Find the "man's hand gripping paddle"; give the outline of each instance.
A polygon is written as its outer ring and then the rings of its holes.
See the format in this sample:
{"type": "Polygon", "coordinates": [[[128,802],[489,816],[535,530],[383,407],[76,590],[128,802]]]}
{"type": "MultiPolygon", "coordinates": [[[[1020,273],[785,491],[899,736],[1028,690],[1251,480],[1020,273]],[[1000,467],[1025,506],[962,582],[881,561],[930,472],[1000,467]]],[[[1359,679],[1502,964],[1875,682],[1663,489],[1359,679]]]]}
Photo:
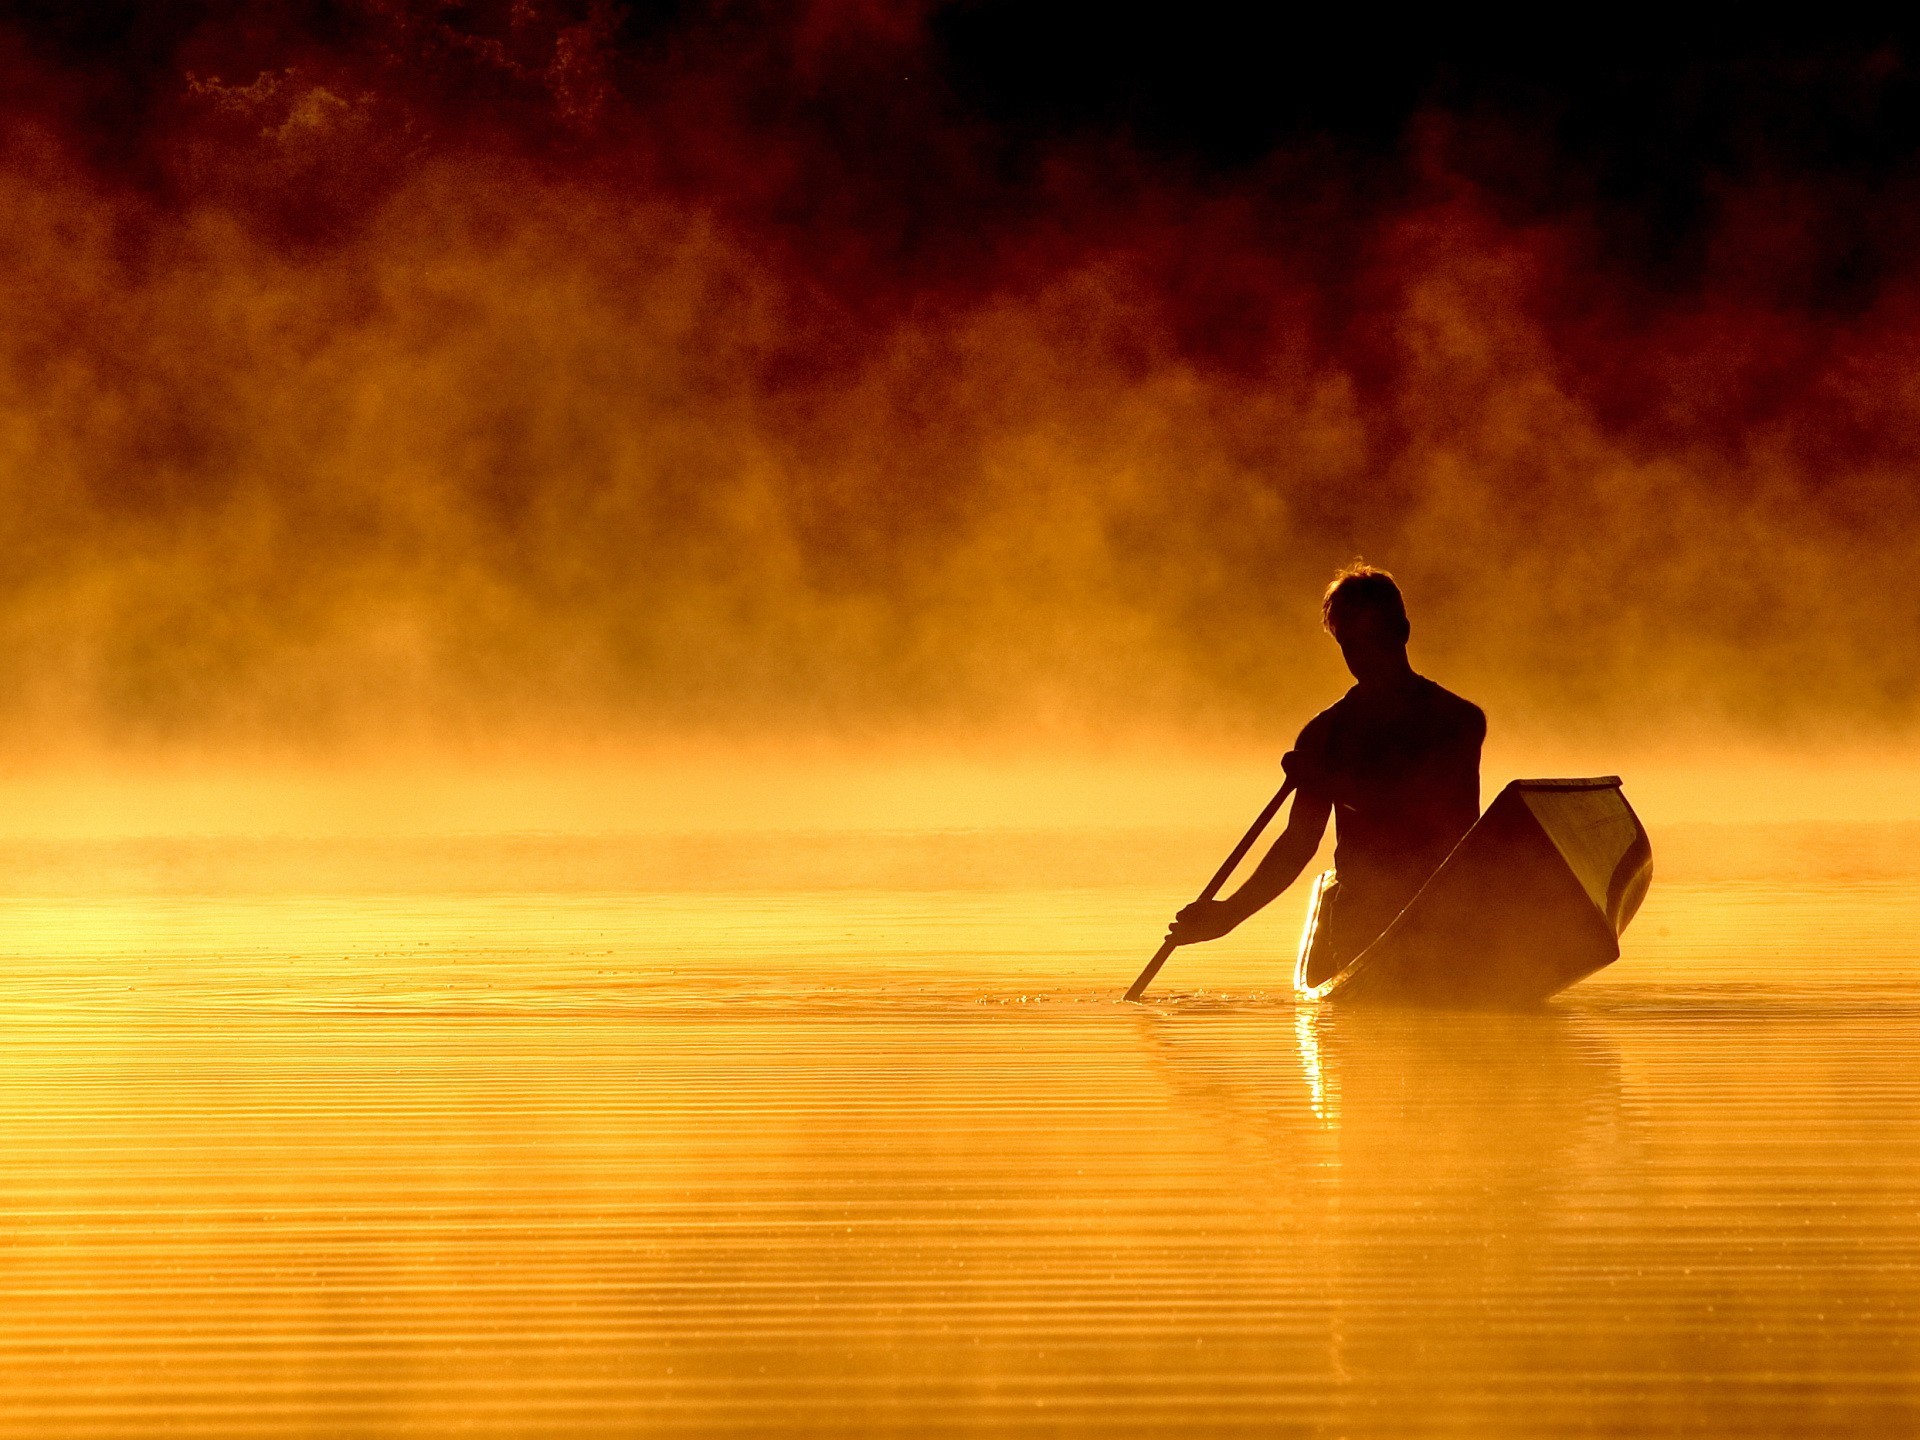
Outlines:
{"type": "MultiPolygon", "coordinates": [[[[1263,810],[1198,897],[1200,901],[1212,901],[1296,786],[1290,777],[1263,810]]],[[[1169,938],[1160,947],[1126,993],[1126,1001],[1138,1001],[1177,946],[1177,942],[1169,938]]]]}

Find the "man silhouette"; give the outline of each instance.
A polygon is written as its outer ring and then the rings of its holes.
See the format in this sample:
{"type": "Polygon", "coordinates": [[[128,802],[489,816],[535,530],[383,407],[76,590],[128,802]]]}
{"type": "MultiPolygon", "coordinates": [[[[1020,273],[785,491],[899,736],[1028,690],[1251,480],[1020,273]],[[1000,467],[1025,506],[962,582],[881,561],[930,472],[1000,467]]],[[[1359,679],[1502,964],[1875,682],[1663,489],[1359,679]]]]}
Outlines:
{"type": "Polygon", "coordinates": [[[1179,911],[1168,937],[1180,945],[1220,938],[1269,903],[1297,879],[1317,851],[1330,813],[1336,817],[1335,881],[1323,892],[1306,979],[1316,985],[1360,953],[1395,917],[1479,816],[1479,756],[1485,733],[1485,716],[1478,707],[1412,671],[1406,650],[1410,629],[1401,593],[1389,573],[1358,563],[1338,573],[1323,595],[1322,617],[1357,684],[1308,723],[1282,763],[1297,787],[1287,827],[1243,886],[1225,899],[1196,902],[1179,911]]]}

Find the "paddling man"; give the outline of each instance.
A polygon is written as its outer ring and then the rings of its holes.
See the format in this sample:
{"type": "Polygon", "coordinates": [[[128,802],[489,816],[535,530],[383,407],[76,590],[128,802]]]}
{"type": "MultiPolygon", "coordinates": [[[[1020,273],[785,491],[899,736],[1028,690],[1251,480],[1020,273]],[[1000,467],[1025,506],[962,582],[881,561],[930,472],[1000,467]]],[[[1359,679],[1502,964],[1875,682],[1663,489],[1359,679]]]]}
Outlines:
{"type": "Polygon", "coordinates": [[[1317,851],[1330,812],[1336,817],[1335,881],[1323,892],[1306,979],[1315,985],[1334,973],[1382,932],[1479,817],[1479,763],[1486,722],[1481,709],[1411,670],[1406,650],[1410,629],[1400,591],[1388,573],[1357,563],[1337,574],[1323,596],[1323,620],[1357,683],[1339,701],[1309,721],[1283,763],[1297,787],[1287,828],[1243,886],[1225,899],[1196,902],[1179,911],[1168,937],[1181,945],[1220,938],[1269,903],[1297,879],[1317,851]]]}

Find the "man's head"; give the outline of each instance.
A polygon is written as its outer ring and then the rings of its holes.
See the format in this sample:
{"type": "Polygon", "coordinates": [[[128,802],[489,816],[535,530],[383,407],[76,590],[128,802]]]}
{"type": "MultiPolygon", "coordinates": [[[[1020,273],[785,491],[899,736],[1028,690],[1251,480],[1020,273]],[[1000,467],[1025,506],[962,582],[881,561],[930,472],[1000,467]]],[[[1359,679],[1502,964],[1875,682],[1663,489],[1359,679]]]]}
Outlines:
{"type": "Polygon", "coordinates": [[[1324,593],[1322,609],[1324,626],[1339,645],[1349,670],[1361,683],[1391,679],[1407,670],[1405,649],[1411,630],[1399,588],[1389,573],[1358,562],[1339,571],[1324,593]]]}

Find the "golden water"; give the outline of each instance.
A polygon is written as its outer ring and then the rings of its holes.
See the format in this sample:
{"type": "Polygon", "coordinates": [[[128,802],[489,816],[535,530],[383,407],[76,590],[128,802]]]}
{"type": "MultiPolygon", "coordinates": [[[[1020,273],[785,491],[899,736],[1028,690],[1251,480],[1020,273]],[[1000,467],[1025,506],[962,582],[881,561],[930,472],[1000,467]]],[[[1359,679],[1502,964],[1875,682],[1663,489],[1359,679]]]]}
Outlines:
{"type": "Polygon", "coordinates": [[[1146,1008],[1115,1003],[1217,836],[983,835],[340,844],[19,844],[0,855],[0,1293],[0,1431],[14,1437],[1249,1432],[1310,1435],[1911,1434],[1920,1426],[1920,845],[1911,829],[1657,830],[1660,875],[1619,964],[1540,1012],[1503,1016],[1296,1009],[1283,984],[1297,908],[1216,947],[1177,955],[1146,1008]]]}

